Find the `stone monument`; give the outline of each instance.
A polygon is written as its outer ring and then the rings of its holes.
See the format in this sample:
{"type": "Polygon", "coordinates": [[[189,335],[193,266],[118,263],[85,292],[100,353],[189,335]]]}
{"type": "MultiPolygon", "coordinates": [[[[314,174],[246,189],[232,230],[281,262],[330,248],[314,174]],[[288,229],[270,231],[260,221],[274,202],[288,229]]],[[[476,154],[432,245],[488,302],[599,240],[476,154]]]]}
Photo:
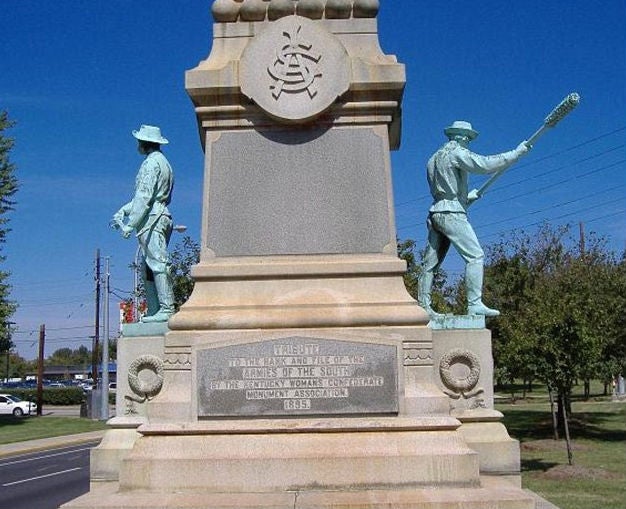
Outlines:
{"type": "Polygon", "coordinates": [[[434,330],[428,327],[429,315],[408,295],[402,280],[406,264],[397,257],[389,150],[399,146],[400,108],[405,82],[405,67],[380,49],[378,37],[378,0],[216,0],[213,4],[213,46],[209,57],[186,74],[186,88],[194,103],[205,160],[200,263],[192,269],[196,287],[187,303],[166,324],[140,324],[125,328],[118,357],[128,380],[118,381],[117,415],[100,447],[92,453],[92,491],[64,506],[70,508],[380,508],[384,507],[534,509],[534,499],[519,487],[519,446],[508,435],[493,407],[491,343],[483,321],[476,329],[434,330]]]}

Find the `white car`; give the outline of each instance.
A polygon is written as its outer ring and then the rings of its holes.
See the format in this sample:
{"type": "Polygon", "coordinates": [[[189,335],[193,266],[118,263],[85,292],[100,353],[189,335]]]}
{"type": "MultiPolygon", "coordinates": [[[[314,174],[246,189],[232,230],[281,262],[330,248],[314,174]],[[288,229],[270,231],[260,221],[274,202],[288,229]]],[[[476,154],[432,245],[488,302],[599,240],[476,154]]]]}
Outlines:
{"type": "Polygon", "coordinates": [[[50,388],[66,388],[66,385],[62,383],[58,382],[53,382],[46,385],[45,386],[45,387],[50,388]]]}
{"type": "Polygon", "coordinates": [[[17,396],[6,394],[0,394],[0,414],[11,414],[16,417],[20,417],[26,414],[32,414],[36,413],[37,405],[31,402],[22,400],[17,396]]]}

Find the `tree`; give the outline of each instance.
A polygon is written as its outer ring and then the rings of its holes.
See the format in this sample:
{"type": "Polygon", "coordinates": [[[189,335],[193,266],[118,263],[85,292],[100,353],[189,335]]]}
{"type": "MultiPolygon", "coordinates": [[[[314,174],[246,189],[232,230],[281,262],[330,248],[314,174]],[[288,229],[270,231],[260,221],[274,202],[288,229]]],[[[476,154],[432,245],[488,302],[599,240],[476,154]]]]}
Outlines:
{"type": "MultiPolygon", "coordinates": [[[[14,140],[4,135],[5,131],[13,126],[13,122],[9,120],[7,113],[3,110],[0,114],[0,263],[4,262],[5,258],[2,254],[2,246],[6,241],[7,235],[10,231],[8,224],[9,220],[7,214],[13,210],[15,205],[13,198],[18,189],[18,182],[15,176],[15,166],[10,162],[9,155],[14,144],[14,140]]],[[[9,351],[14,346],[11,337],[11,324],[10,319],[16,309],[16,304],[9,299],[11,290],[8,280],[10,273],[0,268],[0,353],[9,351]]]]}
{"type": "MultiPolygon", "coordinates": [[[[117,360],[117,350],[118,338],[109,337],[108,343],[109,361],[113,362],[117,360]]],[[[102,359],[102,350],[103,342],[102,337],[98,343],[96,353],[96,358],[99,365],[102,359]]],[[[87,350],[88,361],[84,363],[82,355],[75,364],[83,364],[85,363],[91,365],[93,357],[92,350],[87,350]]],[[[87,347],[81,346],[79,350],[87,347]]]]}
{"type": "Polygon", "coordinates": [[[191,267],[199,262],[200,254],[200,247],[198,243],[189,236],[185,236],[181,242],[177,243],[171,254],[173,285],[176,309],[178,309],[190,296],[194,286],[194,281],[191,276],[191,267]]]}
{"type": "MultiPolygon", "coordinates": [[[[172,282],[174,297],[174,305],[177,310],[187,301],[194,287],[194,281],[191,276],[191,267],[199,262],[200,254],[200,247],[198,243],[189,236],[185,236],[181,242],[177,243],[170,254],[172,282]]],[[[128,299],[122,302],[122,308],[124,315],[124,323],[131,323],[133,320],[133,300],[128,299]]],[[[145,299],[145,291],[142,279],[140,278],[136,290],[138,297],[145,299]]],[[[134,272],[139,268],[134,262],[130,267],[134,272]]],[[[139,305],[141,313],[145,308],[145,302],[139,305]]]]}
{"type": "Polygon", "coordinates": [[[571,411],[570,398],[572,388],[577,380],[601,376],[600,366],[605,365],[607,349],[615,351],[617,359],[624,338],[623,323],[625,313],[623,263],[617,261],[613,253],[607,252],[605,239],[590,236],[587,242],[588,248],[582,253],[576,240],[566,238],[569,230],[565,227],[554,228],[546,224],[534,235],[522,233],[511,239],[503,240],[487,249],[487,279],[491,298],[504,313],[492,323],[496,364],[505,367],[509,379],[520,377],[526,379],[539,378],[558,394],[560,423],[563,423],[564,410],[571,411]]]}
{"type": "Polygon", "coordinates": [[[4,378],[7,373],[7,360],[9,361],[8,378],[18,377],[19,378],[24,378],[29,373],[36,372],[37,368],[37,359],[28,361],[16,353],[12,353],[9,355],[0,355],[0,379],[4,378]]]}
{"type": "MultiPolygon", "coordinates": [[[[423,250],[419,251],[418,255],[415,254],[415,241],[409,239],[397,241],[398,256],[407,262],[407,272],[403,275],[405,285],[410,295],[417,300],[418,296],[418,281],[421,270],[419,262],[423,256],[423,250]]],[[[453,288],[447,285],[447,275],[444,270],[440,269],[435,273],[432,296],[433,308],[442,313],[449,312],[452,310],[451,303],[454,297],[453,288]]]]}
{"type": "Polygon", "coordinates": [[[535,238],[522,232],[515,234],[486,248],[487,258],[485,269],[485,286],[484,291],[489,301],[503,313],[501,317],[489,323],[493,339],[493,349],[496,385],[501,385],[505,382],[511,382],[515,379],[530,381],[538,375],[534,355],[534,337],[528,334],[525,328],[533,313],[529,304],[531,297],[536,290],[536,272],[544,272],[546,265],[545,258],[547,247],[557,242],[562,232],[553,232],[549,230],[542,230],[535,238]],[[538,256],[538,252],[543,252],[544,256],[538,256]]]}
{"type": "Polygon", "coordinates": [[[55,350],[45,361],[46,365],[64,366],[65,365],[91,365],[91,351],[86,346],[82,345],[76,349],[72,349],[67,347],[55,350]]]}

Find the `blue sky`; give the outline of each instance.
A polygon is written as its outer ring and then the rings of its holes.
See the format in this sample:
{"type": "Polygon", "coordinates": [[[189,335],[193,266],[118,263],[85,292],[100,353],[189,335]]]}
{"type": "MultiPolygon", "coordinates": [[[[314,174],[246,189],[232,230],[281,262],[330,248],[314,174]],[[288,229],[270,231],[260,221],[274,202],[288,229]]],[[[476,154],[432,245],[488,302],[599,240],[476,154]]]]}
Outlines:
{"type": "MultiPolygon", "coordinates": [[[[2,4],[2,41],[0,45],[0,106],[18,124],[9,133],[17,142],[11,155],[21,184],[2,267],[12,273],[13,297],[21,306],[14,317],[18,330],[14,336],[17,352],[29,359],[36,356],[39,324],[47,324],[46,356],[62,346],[91,345],[94,317],[94,259],[96,248],[111,259],[112,317],[119,297],[133,289],[130,268],[137,243],[124,240],[107,226],[111,215],[132,196],[134,178],[141,160],[130,132],[144,122],[160,125],[170,142],[165,151],[176,172],[176,186],[172,211],[177,223],[187,225],[190,236],[199,239],[203,161],[194,112],[184,89],[184,71],[195,66],[210,53],[212,25],[209,0],[143,1],[126,0],[55,2],[36,0],[4,0],[2,4]]],[[[557,224],[585,222],[585,230],[609,237],[609,247],[621,253],[626,244],[626,105],[626,8],[623,0],[591,0],[503,2],[499,0],[428,2],[412,0],[382,0],[378,24],[383,51],[396,55],[408,70],[404,100],[402,146],[392,157],[398,236],[424,244],[425,218],[430,201],[423,169],[429,156],[444,140],[442,129],[456,119],[470,120],[481,134],[471,148],[485,154],[511,149],[539,127],[547,114],[567,94],[576,90],[582,97],[581,106],[553,130],[471,210],[471,219],[484,245],[520,227],[531,231],[544,219],[557,224]]],[[[454,278],[463,269],[459,257],[451,253],[444,267],[454,278]]]]}

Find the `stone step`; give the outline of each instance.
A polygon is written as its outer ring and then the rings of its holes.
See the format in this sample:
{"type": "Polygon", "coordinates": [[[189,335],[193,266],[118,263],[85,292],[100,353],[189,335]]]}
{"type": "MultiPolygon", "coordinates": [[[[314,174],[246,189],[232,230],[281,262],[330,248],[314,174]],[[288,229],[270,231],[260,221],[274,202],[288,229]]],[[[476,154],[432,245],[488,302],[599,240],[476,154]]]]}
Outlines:
{"type": "Polygon", "coordinates": [[[121,463],[120,478],[122,491],[133,490],[200,490],[221,493],[261,492],[270,493],[315,489],[345,490],[357,487],[477,486],[479,482],[479,455],[468,447],[459,431],[443,427],[438,430],[410,429],[409,422],[422,429],[421,420],[401,419],[351,419],[349,429],[331,428],[312,430],[305,426],[287,431],[262,426],[263,430],[236,432],[182,428],[178,431],[172,427],[144,426],[139,431],[144,434],[121,463]],[[356,422],[362,422],[362,427],[358,430],[356,422]]]}
{"type": "Polygon", "coordinates": [[[190,492],[151,492],[145,491],[117,492],[117,483],[94,483],[89,493],[64,505],[61,509],[262,509],[524,509],[536,509],[536,500],[533,496],[510,484],[503,482],[498,485],[476,488],[420,489],[346,491],[327,492],[317,491],[305,491],[274,493],[243,493],[237,494],[190,492]]]}

